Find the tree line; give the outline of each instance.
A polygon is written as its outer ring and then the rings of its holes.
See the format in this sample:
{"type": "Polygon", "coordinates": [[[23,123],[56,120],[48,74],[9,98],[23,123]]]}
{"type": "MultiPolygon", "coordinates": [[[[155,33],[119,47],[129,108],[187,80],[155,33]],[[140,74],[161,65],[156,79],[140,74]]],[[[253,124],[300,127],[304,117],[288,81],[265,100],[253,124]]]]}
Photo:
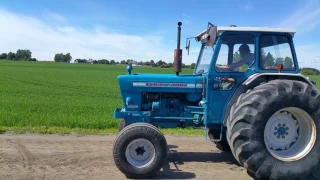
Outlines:
{"type": "Polygon", "coordinates": [[[320,71],[318,69],[307,67],[303,68],[299,68],[299,72],[304,75],[306,76],[313,75],[320,75],[320,71]]]}
{"type": "MultiPolygon", "coordinates": [[[[124,64],[122,65],[129,64],[133,64],[143,66],[148,66],[164,68],[169,68],[173,67],[173,62],[168,63],[162,60],[158,60],[156,63],[154,60],[146,61],[139,61],[139,62],[132,59],[122,60],[119,62],[118,62],[114,60],[110,60],[104,59],[96,60],[88,59],[90,60],[84,59],[75,59],[75,62],[78,63],[84,63],[103,64],[112,64],[110,65],[117,64],[124,64]]],[[[183,63],[182,64],[182,68],[189,68],[194,69],[195,65],[195,63],[190,64],[192,65],[187,65],[183,63]]]]}
{"type": "Polygon", "coordinates": [[[22,61],[37,61],[37,59],[36,58],[32,58],[32,52],[30,50],[26,49],[18,49],[17,52],[13,52],[3,53],[0,54],[0,59],[5,60],[22,61]]]}

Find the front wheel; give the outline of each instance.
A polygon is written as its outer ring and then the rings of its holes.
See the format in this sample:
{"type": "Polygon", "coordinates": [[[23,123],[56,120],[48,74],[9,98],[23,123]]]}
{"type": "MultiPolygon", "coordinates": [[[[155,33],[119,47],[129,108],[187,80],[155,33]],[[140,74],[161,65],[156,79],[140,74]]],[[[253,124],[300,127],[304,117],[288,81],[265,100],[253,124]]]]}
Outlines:
{"type": "Polygon", "coordinates": [[[316,89],[303,82],[286,80],[275,80],[259,86],[248,92],[240,96],[238,100],[231,109],[230,116],[227,123],[227,139],[233,154],[239,163],[243,165],[249,172],[255,174],[257,178],[278,179],[289,179],[293,177],[297,179],[302,179],[312,175],[319,168],[320,156],[319,152],[320,150],[320,94],[316,89]]]}
{"type": "Polygon", "coordinates": [[[144,123],[136,123],[127,126],[120,132],[114,143],[113,155],[115,164],[122,173],[125,174],[127,178],[132,178],[136,179],[145,178],[149,178],[155,175],[156,172],[160,170],[166,159],[167,155],[167,143],[165,138],[161,132],[157,128],[152,125],[144,123]]]}
{"type": "Polygon", "coordinates": [[[125,120],[126,119],[121,119],[119,122],[118,126],[118,130],[119,132],[124,128],[128,125],[127,124],[125,120]]]}

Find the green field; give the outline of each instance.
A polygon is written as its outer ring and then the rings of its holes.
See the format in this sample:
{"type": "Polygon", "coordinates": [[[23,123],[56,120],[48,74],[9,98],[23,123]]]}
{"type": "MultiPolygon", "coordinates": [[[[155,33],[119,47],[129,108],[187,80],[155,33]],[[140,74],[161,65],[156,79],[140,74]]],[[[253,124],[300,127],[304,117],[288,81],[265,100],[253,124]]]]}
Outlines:
{"type": "MultiPolygon", "coordinates": [[[[0,61],[0,131],[31,132],[54,133],[69,133],[71,128],[76,132],[91,133],[98,132],[105,133],[117,131],[118,121],[113,119],[113,112],[116,107],[123,107],[117,80],[118,75],[127,73],[126,66],[119,65],[81,64],[58,63],[46,62],[30,62],[0,61]]],[[[172,68],[133,67],[133,73],[174,73],[172,68]]],[[[316,81],[319,89],[320,81],[320,76],[310,78],[316,81]]],[[[182,73],[191,73],[192,69],[183,69],[182,73]]],[[[183,134],[184,132],[173,130],[167,130],[168,133],[178,132],[183,134]]],[[[194,133],[202,134],[202,132],[192,131],[194,133]]],[[[187,133],[192,132],[189,129],[187,133]]]]}
{"type": "MultiPolygon", "coordinates": [[[[17,131],[67,132],[69,128],[78,131],[92,132],[96,131],[107,132],[115,132],[118,124],[117,120],[113,119],[113,112],[116,107],[122,107],[121,97],[117,80],[118,75],[127,73],[126,66],[119,65],[81,64],[58,63],[46,62],[30,62],[0,61],[0,108],[0,131],[12,130],[17,131]],[[81,128],[81,130],[76,129],[81,128]]],[[[174,73],[172,68],[133,67],[133,73],[174,73]]],[[[183,69],[183,73],[191,73],[192,69],[183,69]]]]}

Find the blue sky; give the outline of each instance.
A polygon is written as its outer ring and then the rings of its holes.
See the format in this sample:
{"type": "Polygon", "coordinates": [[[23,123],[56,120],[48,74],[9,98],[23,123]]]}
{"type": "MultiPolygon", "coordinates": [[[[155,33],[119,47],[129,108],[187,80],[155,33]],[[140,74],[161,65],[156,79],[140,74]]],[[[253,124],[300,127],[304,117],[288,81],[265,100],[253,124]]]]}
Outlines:
{"type": "MultiPolygon", "coordinates": [[[[30,1],[20,0],[0,0],[0,21],[2,26],[0,30],[1,52],[15,51],[19,48],[26,48],[31,50],[34,57],[40,60],[52,60],[56,53],[65,53],[70,52],[73,58],[89,58],[98,59],[102,58],[120,60],[130,58],[141,61],[153,59],[157,61],[161,59],[169,62],[173,60],[173,51],[176,47],[177,29],[177,22],[182,21],[182,37],[181,46],[184,47],[186,37],[194,36],[206,28],[208,20],[216,25],[227,26],[234,24],[238,26],[251,26],[294,28],[298,31],[294,39],[299,60],[302,66],[314,66],[313,60],[320,62],[320,35],[320,0],[294,1],[290,0],[274,1],[233,0],[223,1],[172,1],[166,0],[158,1],[136,0],[125,0],[121,1],[113,0],[79,0],[75,1],[69,0],[34,0],[30,1]]],[[[186,56],[184,49],[183,62],[189,64],[195,61],[199,50],[197,43],[192,41],[190,55],[186,56]]]]}

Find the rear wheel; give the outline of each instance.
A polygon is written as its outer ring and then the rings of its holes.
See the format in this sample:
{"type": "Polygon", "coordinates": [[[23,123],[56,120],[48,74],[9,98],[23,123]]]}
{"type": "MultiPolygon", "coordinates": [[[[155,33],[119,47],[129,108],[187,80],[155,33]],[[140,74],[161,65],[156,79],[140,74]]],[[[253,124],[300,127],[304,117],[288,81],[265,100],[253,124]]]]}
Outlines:
{"type": "Polygon", "coordinates": [[[319,168],[320,156],[319,152],[320,148],[320,107],[320,94],[316,89],[303,82],[286,80],[275,80],[259,86],[250,91],[240,96],[238,100],[231,109],[229,118],[227,124],[227,138],[233,154],[239,163],[243,165],[249,172],[254,174],[257,178],[278,179],[282,179],[295,177],[297,179],[301,179],[312,175],[314,169],[319,168]]]}
{"type": "Polygon", "coordinates": [[[160,170],[166,159],[167,155],[167,143],[162,133],[155,127],[149,124],[143,123],[136,123],[127,126],[121,131],[115,140],[114,145],[113,153],[114,161],[119,170],[129,178],[149,178],[153,176],[160,170]]]}

